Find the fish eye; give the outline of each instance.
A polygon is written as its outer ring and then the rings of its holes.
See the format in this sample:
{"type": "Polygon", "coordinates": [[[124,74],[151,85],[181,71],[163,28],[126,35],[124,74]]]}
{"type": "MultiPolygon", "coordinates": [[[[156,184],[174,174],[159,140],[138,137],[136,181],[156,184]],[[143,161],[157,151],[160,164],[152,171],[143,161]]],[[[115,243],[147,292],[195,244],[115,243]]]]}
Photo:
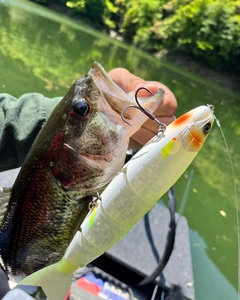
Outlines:
{"type": "Polygon", "coordinates": [[[204,134],[208,134],[210,132],[211,128],[211,123],[209,123],[205,124],[205,126],[203,128],[203,130],[204,134]]]}
{"type": "Polygon", "coordinates": [[[86,116],[89,112],[90,111],[90,107],[86,99],[82,98],[80,99],[75,101],[72,106],[74,112],[78,115],[82,117],[86,116]]]}

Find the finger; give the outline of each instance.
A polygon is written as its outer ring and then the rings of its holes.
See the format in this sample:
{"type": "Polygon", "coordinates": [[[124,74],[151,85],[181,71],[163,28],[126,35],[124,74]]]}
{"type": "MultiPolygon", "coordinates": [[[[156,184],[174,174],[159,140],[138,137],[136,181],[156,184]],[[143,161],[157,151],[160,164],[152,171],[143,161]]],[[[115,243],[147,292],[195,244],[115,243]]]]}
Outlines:
{"type": "Polygon", "coordinates": [[[161,103],[158,107],[154,113],[154,114],[156,117],[167,116],[169,117],[174,115],[177,107],[177,101],[174,95],[170,89],[162,83],[153,81],[148,81],[145,86],[149,89],[154,93],[156,93],[159,88],[162,88],[164,91],[164,97],[161,103]]]}
{"type": "Polygon", "coordinates": [[[135,133],[131,138],[134,142],[135,147],[136,145],[140,145],[141,146],[137,149],[140,149],[142,145],[146,144],[155,134],[156,136],[156,131],[155,133],[147,129],[142,127],[141,130],[141,134],[138,133],[140,132],[135,133]]]}
{"type": "MultiPolygon", "coordinates": [[[[134,149],[140,149],[142,145],[143,145],[151,139],[156,135],[159,128],[159,126],[156,122],[152,120],[147,120],[143,125],[140,130],[133,135],[130,140],[131,141],[130,146],[129,148],[134,149]]],[[[167,125],[168,125],[171,123],[176,119],[175,116],[171,116],[173,117],[163,117],[159,120],[163,123],[167,125]]]]}
{"type": "Polygon", "coordinates": [[[138,143],[137,141],[132,138],[130,138],[128,149],[134,150],[138,150],[141,149],[142,145],[143,144],[138,143]]]}
{"type": "MultiPolygon", "coordinates": [[[[146,81],[135,75],[131,73],[126,69],[122,68],[115,68],[108,73],[113,80],[127,93],[132,92],[130,91],[135,91],[139,88],[144,86],[148,88],[151,92],[155,94],[159,88],[163,89],[165,93],[164,98],[160,105],[156,110],[154,114],[157,116],[161,116],[164,115],[169,116],[174,115],[177,107],[177,102],[175,96],[167,86],[159,82],[155,81],[146,81]]],[[[148,92],[144,90],[141,90],[138,95],[141,96],[148,96],[148,92]]]]}
{"type": "Polygon", "coordinates": [[[131,73],[126,69],[122,68],[115,68],[108,73],[109,75],[112,79],[115,82],[127,93],[134,91],[139,87],[137,86],[142,86],[147,83],[146,82],[146,81],[135,75],[131,73]]]}
{"type": "MultiPolygon", "coordinates": [[[[159,126],[159,125],[156,121],[149,119],[141,126],[143,127],[150,130],[150,131],[155,132],[156,132],[159,126]]],[[[165,124],[168,125],[173,122],[176,118],[175,116],[164,116],[160,117],[156,117],[160,122],[165,124]]]]}

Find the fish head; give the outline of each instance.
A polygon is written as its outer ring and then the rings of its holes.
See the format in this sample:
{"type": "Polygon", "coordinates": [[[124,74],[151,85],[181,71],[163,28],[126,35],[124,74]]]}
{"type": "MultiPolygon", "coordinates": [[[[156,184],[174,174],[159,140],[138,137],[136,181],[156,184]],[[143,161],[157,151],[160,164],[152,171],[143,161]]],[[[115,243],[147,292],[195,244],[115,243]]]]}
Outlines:
{"type": "MultiPolygon", "coordinates": [[[[132,106],[136,106],[135,91],[131,91],[130,93],[125,93],[108,75],[100,64],[94,62],[91,69],[89,73],[100,92],[100,97],[98,103],[98,111],[104,113],[113,123],[118,124],[123,128],[127,136],[130,137],[138,130],[147,119],[148,117],[139,110],[135,108],[132,108],[132,106]],[[122,112],[124,111],[124,118],[127,122],[124,121],[122,117],[122,112]],[[125,111],[126,108],[130,108],[125,111]]],[[[162,101],[164,97],[164,89],[158,89],[157,93],[153,95],[146,91],[144,95],[138,97],[138,101],[143,108],[145,110],[151,113],[153,113],[162,101]]]]}
{"type": "MultiPolygon", "coordinates": [[[[128,123],[123,120],[121,116],[122,111],[127,107],[135,104],[135,99],[133,94],[127,94],[110,78],[101,65],[94,62],[88,74],[76,81],[67,94],[60,102],[52,114],[56,117],[51,117],[51,128],[59,124],[54,141],[50,147],[51,166],[54,176],[60,180],[66,189],[76,189],[76,187],[87,190],[99,188],[106,185],[117,173],[123,165],[130,137],[138,130],[148,117],[139,110],[135,108],[129,108],[124,116],[128,123]]],[[[140,98],[139,100],[143,108],[153,113],[163,99],[164,91],[160,89],[156,94],[140,98]]]]}

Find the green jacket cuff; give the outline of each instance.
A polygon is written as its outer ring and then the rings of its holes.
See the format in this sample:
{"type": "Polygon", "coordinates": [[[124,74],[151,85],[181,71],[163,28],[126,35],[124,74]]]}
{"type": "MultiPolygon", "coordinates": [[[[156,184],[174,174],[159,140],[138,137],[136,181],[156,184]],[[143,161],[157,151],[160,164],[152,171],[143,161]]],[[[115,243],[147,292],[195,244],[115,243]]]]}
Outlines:
{"type": "Polygon", "coordinates": [[[55,107],[61,99],[61,97],[51,98],[45,98],[42,94],[34,93],[28,93],[30,94],[25,94],[18,99],[8,94],[0,94],[0,171],[15,168],[21,166],[34,140],[55,107]]]}

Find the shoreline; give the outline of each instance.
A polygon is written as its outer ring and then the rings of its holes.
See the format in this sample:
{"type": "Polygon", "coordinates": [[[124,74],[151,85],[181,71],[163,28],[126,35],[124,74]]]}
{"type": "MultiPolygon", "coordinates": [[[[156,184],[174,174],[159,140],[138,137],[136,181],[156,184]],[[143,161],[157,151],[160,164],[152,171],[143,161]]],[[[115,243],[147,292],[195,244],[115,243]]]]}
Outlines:
{"type": "Polygon", "coordinates": [[[188,56],[178,52],[169,52],[164,56],[160,58],[165,61],[183,69],[207,80],[218,85],[227,89],[235,93],[240,94],[240,76],[227,72],[223,72],[212,69],[188,56]]]}

